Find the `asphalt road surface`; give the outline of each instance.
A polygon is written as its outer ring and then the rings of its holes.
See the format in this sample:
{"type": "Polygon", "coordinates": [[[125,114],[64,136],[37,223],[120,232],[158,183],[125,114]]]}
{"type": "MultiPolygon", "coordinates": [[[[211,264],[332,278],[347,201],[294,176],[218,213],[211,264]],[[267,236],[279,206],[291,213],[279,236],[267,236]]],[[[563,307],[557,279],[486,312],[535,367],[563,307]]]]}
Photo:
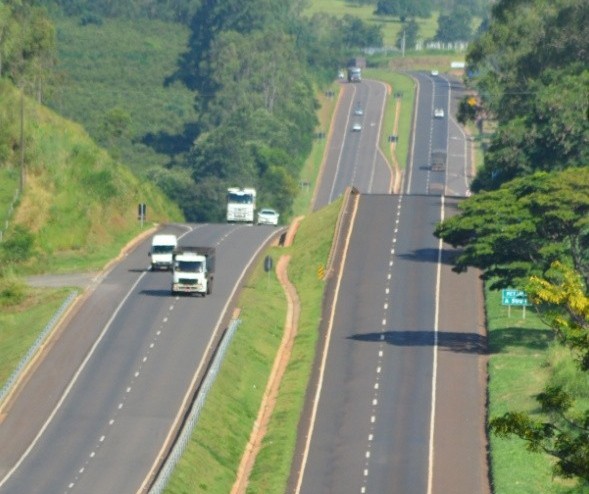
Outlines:
{"type": "Polygon", "coordinates": [[[12,494],[95,493],[133,493],[141,490],[164,451],[164,446],[181,419],[181,414],[203,376],[213,348],[225,327],[229,306],[249,265],[263,247],[279,230],[275,228],[232,225],[181,225],[167,228],[167,232],[183,235],[180,245],[217,246],[214,293],[206,297],[170,296],[171,273],[148,271],[149,238],[133,250],[99,281],[83,305],[70,315],[66,325],[52,337],[27,380],[3,410],[0,420],[0,492],[12,494]]]}
{"type": "Polygon", "coordinates": [[[416,72],[417,92],[411,160],[399,195],[367,194],[360,195],[329,324],[325,324],[324,346],[308,408],[309,433],[301,439],[293,475],[293,492],[309,494],[348,493],[433,494],[488,494],[489,487],[486,463],[485,412],[485,338],[482,313],[482,291],[476,272],[458,276],[450,270],[453,251],[432,236],[436,223],[454,212],[457,201],[468,194],[469,160],[467,139],[452,117],[456,103],[455,84],[444,77],[416,72]],[[431,151],[439,148],[448,150],[447,170],[431,171],[431,151]],[[433,109],[443,107],[447,118],[433,119],[433,109]]]}

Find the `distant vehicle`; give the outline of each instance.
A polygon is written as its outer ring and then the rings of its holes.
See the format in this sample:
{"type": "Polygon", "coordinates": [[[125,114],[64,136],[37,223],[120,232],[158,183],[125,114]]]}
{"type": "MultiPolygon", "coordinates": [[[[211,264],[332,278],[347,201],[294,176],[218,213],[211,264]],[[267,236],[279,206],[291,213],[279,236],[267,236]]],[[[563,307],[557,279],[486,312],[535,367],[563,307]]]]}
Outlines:
{"type": "Polygon", "coordinates": [[[352,131],[355,132],[360,132],[362,129],[362,124],[358,123],[354,123],[352,127],[352,131]]]}
{"type": "Polygon", "coordinates": [[[364,113],[363,109],[359,106],[357,106],[354,111],[354,114],[357,116],[363,116],[364,114],[364,113]]]}
{"type": "Polygon", "coordinates": [[[447,155],[446,150],[433,150],[431,154],[431,171],[444,171],[446,167],[447,155]]]}
{"type": "Polygon", "coordinates": [[[177,246],[177,236],[170,234],[157,234],[153,236],[150,250],[148,254],[151,259],[151,270],[171,270],[173,261],[173,252],[177,246]]]}
{"type": "Polygon", "coordinates": [[[233,187],[227,189],[227,222],[235,222],[254,223],[256,204],[256,190],[253,188],[243,188],[233,187]]]}
{"type": "Polygon", "coordinates": [[[278,225],[279,219],[279,213],[272,209],[268,208],[263,208],[258,213],[257,225],[273,225],[275,226],[278,225]]]}
{"type": "Polygon", "coordinates": [[[439,75],[439,71],[437,69],[433,69],[431,72],[432,77],[433,76],[437,76],[439,75]]]}
{"type": "Polygon", "coordinates": [[[172,296],[178,293],[186,293],[190,294],[195,293],[199,294],[203,297],[212,293],[215,255],[215,247],[200,247],[180,246],[174,251],[173,258],[173,275],[171,287],[172,296]]]}
{"type": "Polygon", "coordinates": [[[437,118],[444,118],[444,109],[442,108],[435,108],[434,111],[434,117],[437,118]]]}
{"type": "Polygon", "coordinates": [[[347,70],[347,76],[348,82],[360,82],[362,81],[361,68],[359,67],[349,67],[347,70]]]}

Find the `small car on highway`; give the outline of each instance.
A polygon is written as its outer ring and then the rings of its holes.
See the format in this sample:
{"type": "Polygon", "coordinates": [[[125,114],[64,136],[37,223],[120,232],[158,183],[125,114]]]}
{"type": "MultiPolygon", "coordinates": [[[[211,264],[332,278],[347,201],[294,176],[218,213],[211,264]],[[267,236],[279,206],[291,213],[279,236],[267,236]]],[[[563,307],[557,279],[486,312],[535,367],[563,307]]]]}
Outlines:
{"type": "Polygon", "coordinates": [[[258,212],[257,223],[259,225],[272,225],[274,226],[278,225],[279,219],[279,214],[273,209],[267,208],[263,208],[258,212]]]}
{"type": "Polygon", "coordinates": [[[354,132],[360,132],[362,129],[362,124],[357,122],[358,123],[354,123],[351,130],[354,132]]]}
{"type": "Polygon", "coordinates": [[[444,109],[442,108],[435,108],[434,111],[434,117],[437,118],[444,118],[444,109]]]}

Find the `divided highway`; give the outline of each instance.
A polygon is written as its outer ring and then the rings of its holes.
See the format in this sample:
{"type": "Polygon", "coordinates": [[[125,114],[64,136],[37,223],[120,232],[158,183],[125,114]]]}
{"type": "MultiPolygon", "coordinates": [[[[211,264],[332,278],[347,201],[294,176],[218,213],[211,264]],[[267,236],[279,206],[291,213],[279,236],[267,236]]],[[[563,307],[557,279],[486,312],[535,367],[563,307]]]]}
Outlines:
{"type": "MultiPolygon", "coordinates": [[[[455,111],[457,94],[448,78],[416,72],[417,92],[411,160],[403,181],[403,189],[399,195],[378,194],[368,188],[359,196],[341,270],[331,314],[325,316],[324,352],[315,377],[313,399],[307,409],[308,434],[301,438],[292,477],[292,492],[308,494],[348,493],[435,494],[487,494],[489,490],[486,465],[485,410],[485,342],[482,314],[482,290],[476,272],[456,276],[447,260],[453,254],[431,234],[439,221],[454,211],[457,201],[468,194],[469,159],[466,136],[450,115],[455,111]],[[430,155],[433,149],[448,149],[448,162],[446,171],[431,171],[430,155]],[[444,108],[446,118],[433,118],[434,108],[444,108]]],[[[358,167],[371,161],[358,158],[358,167]]]]}
{"type": "MultiPolygon", "coordinates": [[[[414,74],[419,84],[411,160],[400,194],[391,195],[392,172],[377,147],[387,91],[385,85],[375,81],[344,85],[336,113],[326,163],[314,196],[314,209],[327,205],[352,184],[361,192],[348,242],[326,341],[323,367],[314,384],[316,409],[305,418],[311,425],[308,437],[302,437],[293,474],[296,492],[311,493],[488,494],[484,429],[484,333],[481,323],[481,293],[476,273],[456,276],[446,262],[450,255],[431,234],[436,224],[468,193],[469,163],[465,136],[452,118],[432,119],[433,109],[441,106],[450,117],[456,92],[446,77],[414,74]],[[447,171],[434,173],[429,166],[431,151],[440,147],[448,149],[447,171]],[[352,124],[361,121],[363,130],[353,133],[352,124]],[[362,107],[364,115],[353,114],[356,107],[362,107]]],[[[45,355],[0,416],[0,494],[141,492],[180,418],[178,414],[202,378],[213,348],[226,325],[227,310],[249,265],[279,229],[230,225],[176,225],[165,230],[182,236],[180,244],[216,246],[217,258],[214,293],[206,298],[170,296],[170,273],[148,272],[147,241],[132,250],[93,287],[84,304],[68,316],[68,324],[48,342],[45,355]]]]}

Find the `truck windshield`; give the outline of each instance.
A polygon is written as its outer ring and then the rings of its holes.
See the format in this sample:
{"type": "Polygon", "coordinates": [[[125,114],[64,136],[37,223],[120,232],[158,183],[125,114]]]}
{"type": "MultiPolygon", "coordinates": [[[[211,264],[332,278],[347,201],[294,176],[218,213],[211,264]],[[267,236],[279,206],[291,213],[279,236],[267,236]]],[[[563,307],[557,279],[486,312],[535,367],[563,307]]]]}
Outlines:
{"type": "Polygon", "coordinates": [[[199,273],[203,272],[203,263],[199,261],[180,261],[176,263],[176,270],[183,272],[190,272],[199,273]]]}
{"type": "Polygon", "coordinates": [[[252,204],[253,202],[253,196],[249,194],[237,194],[232,193],[228,194],[228,203],[245,204],[252,204]]]}
{"type": "Polygon", "coordinates": [[[156,254],[160,254],[169,253],[173,252],[175,246],[171,245],[154,245],[152,248],[152,252],[156,254]]]}

